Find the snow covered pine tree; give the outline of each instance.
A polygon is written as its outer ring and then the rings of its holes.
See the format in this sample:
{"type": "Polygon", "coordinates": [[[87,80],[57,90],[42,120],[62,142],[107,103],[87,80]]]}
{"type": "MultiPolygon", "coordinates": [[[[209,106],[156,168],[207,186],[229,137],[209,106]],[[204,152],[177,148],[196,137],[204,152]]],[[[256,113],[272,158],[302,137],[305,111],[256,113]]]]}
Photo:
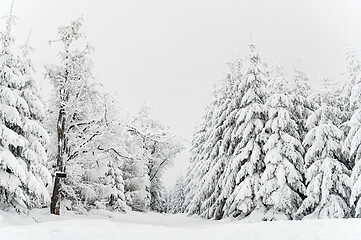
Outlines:
{"type": "Polygon", "coordinates": [[[347,113],[352,117],[345,124],[347,131],[347,135],[343,147],[343,154],[347,160],[347,164],[352,167],[351,182],[351,192],[350,203],[353,209],[354,217],[361,217],[361,147],[361,97],[361,57],[359,51],[355,49],[350,49],[347,54],[348,70],[349,79],[344,86],[344,92],[348,108],[347,113]]]}
{"type": "Polygon", "coordinates": [[[222,82],[222,86],[214,91],[214,99],[208,107],[203,122],[199,127],[199,129],[195,134],[192,142],[191,159],[186,179],[186,188],[185,186],[186,197],[184,207],[189,214],[200,214],[204,217],[218,219],[222,217],[223,213],[222,209],[225,201],[223,186],[225,176],[224,172],[229,158],[228,154],[231,154],[236,141],[234,137],[235,118],[241,99],[242,95],[238,90],[242,76],[241,71],[242,61],[239,59],[234,62],[228,64],[230,68],[230,72],[222,82]]]}
{"type": "Polygon", "coordinates": [[[225,81],[224,87],[215,94],[216,98],[208,108],[203,123],[195,135],[192,144],[191,160],[186,179],[184,209],[189,214],[196,214],[208,218],[220,219],[229,216],[237,216],[244,217],[250,214],[256,206],[255,201],[255,195],[259,188],[260,180],[260,175],[264,168],[263,158],[264,154],[262,148],[264,144],[263,131],[267,118],[267,112],[265,104],[267,95],[266,90],[266,85],[268,74],[258,55],[255,50],[255,45],[251,44],[250,65],[245,74],[241,73],[241,61],[237,60],[231,67],[231,72],[225,81]]]}
{"type": "Polygon", "coordinates": [[[1,208],[11,205],[19,212],[32,207],[39,207],[50,202],[50,198],[46,186],[51,183],[51,177],[49,172],[45,166],[47,161],[47,155],[45,151],[45,146],[49,140],[48,134],[42,126],[42,120],[44,116],[44,108],[42,102],[39,97],[35,81],[32,77],[33,67],[28,55],[30,48],[28,44],[23,45],[23,58],[15,54],[14,43],[14,38],[11,34],[11,30],[14,23],[15,18],[10,10],[10,14],[6,18],[6,29],[0,32],[0,117],[0,205],[1,208]]]}
{"type": "Polygon", "coordinates": [[[297,129],[296,117],[292,113],[294,106],[283,68],[280,64],[276,64],[275,75],[271,81],[271,95],[267,100],[266,104],[269,112],[269,119],[265,127],[266,132],[270,135],[264,146],[265,154],[265,168],[261,178],[261,186],[257,194],[261,199],[266,208],[265,220],[287,219],[293,219],[295,213],[301,204],[305,196],[306,189],[303,177],[304,170],[303,155],[304,151],[297,129]]]}
{"type": "Polygon", "coordinates": [[[265,142],[263,131],[268,118],[267,113],[267,107],[265,104],[267,97],[266,87],[268,80],[268,74],[266,71],[259,55],[256,51],[256,47],[252,43],[251,48],[251,52],[249,56],[250,65],[243,77],[243,82],[241,86],[243,89],[244,95],[242,99],[239,112],[236,120],[239,126],[236,133],[241,139],[238,143],[229,164],[232,164],[235,178],[235,186],[231,194],[227,199],[225,206],[225,216],[244,217],[252,213],[257,208],[262,206],[261,200],[256,198],[256,194],[260,187],[261,179],[261,175],[265,168],[263,146],[265,142]]]}
{"type": "Polygon", "coordinates": [[[333,106],[332,102],[334,97],[330,89],[326,89],[320,95],[319,99],[321,106],[308,117],[306,125],[309,130],[304,139],[303,145],[308,148],[305,158],[307,191],[306,192],[307,196],[298,210],[295,216],[299,219],[309,215],[319,218],[346,218],[351,216],[351,210],[348,200],[350,196],[350,191],[349,178],[350,172],[346,165],[341,152],[342,142],[344,137],[343,133],[339,128],[344,118],[343,114],[341,110],[333,106]]]}
{"type": "Polygon", "coordinates": [[[181,176],[179,176],[176,181],[174,188],[173,188],[171,194],[170,192],[169,199],[168,208],[167,212],[175,214],[178,213],[183,213],[184,211],[184,207],[183,209],[185,196],[184,193],[184,178],[181,176]]]}

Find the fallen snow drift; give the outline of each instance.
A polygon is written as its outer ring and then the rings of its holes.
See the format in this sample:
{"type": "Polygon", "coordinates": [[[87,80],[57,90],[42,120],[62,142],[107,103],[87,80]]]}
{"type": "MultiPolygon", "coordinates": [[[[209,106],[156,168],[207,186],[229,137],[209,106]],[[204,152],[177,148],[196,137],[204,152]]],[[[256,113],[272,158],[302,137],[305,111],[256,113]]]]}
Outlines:
{"type": "Polygon", "coordinates": [[[2,223],[0,220],[0,240],[49,240],[47,239],[55,240],[91,240],[95,239],[114,240],[135,240],[148,239],[164,240],[219,239],[270,240],[288,240],[292,239],[296,240],[310,240],[314,239],[321,240],[341,240],[361,239],[361,219],[324,220],[285,221],[250,223],[226,220],[220,221],[213,221],[196,218],[190,218],[183,215],[165,215],[153,213],[107,214],[104,213],[95,215],[85,216],[80,216],[68,214],[65,216],[50,216],[44,213],[34,213],[32,217],[21,218],[13,215],[0,212],[3,216],[2,223]]]}

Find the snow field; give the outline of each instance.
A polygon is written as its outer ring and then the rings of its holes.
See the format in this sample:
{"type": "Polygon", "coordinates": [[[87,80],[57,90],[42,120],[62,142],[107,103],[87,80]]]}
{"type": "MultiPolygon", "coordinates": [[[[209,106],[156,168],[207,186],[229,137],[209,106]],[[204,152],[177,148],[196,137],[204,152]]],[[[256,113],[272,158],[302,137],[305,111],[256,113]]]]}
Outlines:
{"type": "Polygon", "coordinates": [[[172,215],[153,213],[140,213],[118,214],[102,212],[96,212],[97,215],[82,216],[68,213],[64,216],[51,216],[42,210],[33,213],[33,218],[40,222],[38,224],[31,220],[32,217],[23,218],[12,214],[4,215],[2,224],[0,226],[0,233],[1,239],[12,240],[46,240],[50,239],[55,240],[124,240],[191,240],[226,240],[230,239],[261,240],[340,240],[358,240],[361,236],[360,219],[321,220],[286,221],[268,222],[261,222],[251,223],[244,221],[231,221],[229,218],[221,221],[215,221],[202,219],[195,217],[186,217],[184,214],[172,215]]]}

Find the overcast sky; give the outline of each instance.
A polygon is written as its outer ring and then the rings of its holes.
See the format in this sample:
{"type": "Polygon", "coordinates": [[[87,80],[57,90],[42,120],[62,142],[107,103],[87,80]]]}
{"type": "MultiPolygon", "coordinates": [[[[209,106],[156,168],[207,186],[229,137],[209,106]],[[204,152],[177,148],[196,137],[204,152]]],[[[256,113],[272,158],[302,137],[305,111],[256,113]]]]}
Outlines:
{"type": "MultiPolygon", "coordinates": [[[[344,50],[349,44],[360,45],[361,37],[361,30],[359,26],[361,21],[361,1],[344,1],[322,0],[313,1],[287,0],[282,1],[270,0],[234,0],[213,1],[209,0],[97,0],[15,0],[13,13],[19,18],[15,30],[18,43],[24,42],[31,27],[32,33],[30,44],[37,49],[33,54],[33,59],[36,65],[40,82],[45,90],[50,86],[43,78],[43,63],[55,61],[57,52],[55,47],[49,47],[46,41],[57,38],[57,26],[68,24],[71,20],[83,15],[85,20],[84,29],[88,41],[97,49],[93,55],[95,76],[112,92],[117,91],[123,109],[136,112],[141,104],[146,103],[154,107],[153,116],[169,126],[172,130],[190,141],[195,126],[200,120],[206,106],[210,101],[213,84],[223,78],[227,71],[225,63],[247,55],[251,32],[261,54],[269,63],[282,62],[289,71],[300,59],[302,68],[308,73],[314,87],[324,77],[342,81],[345,64],[344,50]]],[[[165,176],[165,183],[168,187],[172,185],[176,176],[186,171],[189,155],[186,150],[177,160],[176,164],[165,176]]],[[[0,0],[0,16],[7,15],[12,0],[0,0]]],[[[4,26],[3,19],[0,26],[4,26]]]]}

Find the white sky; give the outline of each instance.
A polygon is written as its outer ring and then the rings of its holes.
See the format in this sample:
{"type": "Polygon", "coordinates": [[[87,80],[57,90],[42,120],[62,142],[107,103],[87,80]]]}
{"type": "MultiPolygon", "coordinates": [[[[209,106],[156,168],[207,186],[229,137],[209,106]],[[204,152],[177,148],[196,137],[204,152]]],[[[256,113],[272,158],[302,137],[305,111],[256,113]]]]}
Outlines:
{"type": "MultiPolygon", "coordinates": [[[[19,44],[25,41],[30,27],[32,31],[30,44],[37,49],[32,55],[38,71],[39,80],[44,88],[48,89],[48,84],[43,78],[43,64],[55,61],[57,50],[48,46],[47,41],[57,37],[57,26],[64,25],[83,14],[85,20],[84,29],[89,42],[96,48],[93,58],[95,63],[94,74],[109,91],[118,93],[123,109],[136,112],[141,104],[146,102],[154,107],[153,115],[190,142],[194,128],[204,112],[204,108],[211,99],[212,85],[224,77],[227,70],[225,63],[237,57],[247,55],[251,32],[260,52],[268,62],[281,61],[289,71],[300,58],[302,68],[308,73],[314,87],[324,77],[341,80],[345,65],[344,49],[351,43],[359,46],[361,40],[360,19],[361,1],[312,0],[233,0],[214,1],[210,0],[70,0],[15,0],[13,13],[19,18],[15,31],[19,44]]],[[[171,186],[176,176],[185,172],[189,156],[187,149],[178,159],[174,167],[168,171],[164,179],[167,187],[171,186]]],[[[7,15],[12,0],[0,0],[0,16],[7,15]]],[[[0,27],[5,26],[2,19],[0,27]]]]}

